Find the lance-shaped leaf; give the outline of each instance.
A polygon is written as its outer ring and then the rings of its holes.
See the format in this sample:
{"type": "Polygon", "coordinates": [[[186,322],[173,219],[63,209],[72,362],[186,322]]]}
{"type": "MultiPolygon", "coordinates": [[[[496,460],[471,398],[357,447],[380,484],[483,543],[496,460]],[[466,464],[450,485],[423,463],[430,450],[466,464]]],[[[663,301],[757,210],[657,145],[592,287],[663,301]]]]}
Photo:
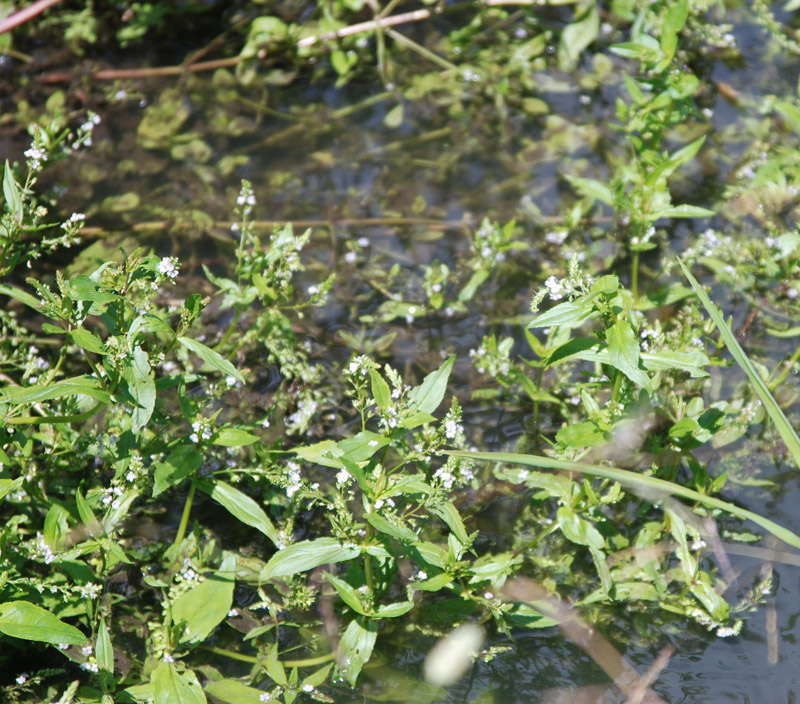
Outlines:
{"type": "Polygon", "coordinates": [[[212,482],[204,481],[196,481],[197,487],[211,496],[211,498],[218,502],[240,521],[260,531],[277,546],[279,542],[278,532],[263,509],[251,498],[236,488],[220,480],[216,480],[212,482]]]}
{"type": "Polygon", "coordinates": [[[754,390],[763,404],[765,409],[775,425],[782,439],[800,469],[800,439],[758,372],[738,342],[719,311],[683,262],[679,259],[679,263],[684,273],[717,327],[730,353],[745,372],[754,390]]]}
{"type": "Polygon", "coordinates": [[[433,413],[438,407],[444,397],[447,387],[447,383],[455,361],[455,355],[453,355],[436,371],[426,376],[421,384],[410,391],[409,400],[414,404],[413,408],[417,412],[433,413]]]}
{"type": "Polygon", "coordinates": [[[355,545],[342,545],[337,539],[324,537],[313,540],[298,542],[281,549],[270,559],[261,572],[259,578],[264,581],[278,577],[288,576],[313,569],[321,565],[330,564],[353,559],[361,553],[361,549],[355,545]]]}
{"type": "Polygon", "coordinates": [[[55,644],[68,644],[79,645],[86,642],[86,638],[80,630],[62,621],[45,609],[26,601],[11,601],[0,604],[0,633],[17,638],[55,644]]]}
{"type": "Polygon", "coordinates": [[[795,533],[760,515],[725,501],[706,495],[672,482],[614,467],[595,465],[540,456],[513,453],[491,452],[445,451],[446,454],[479,460],[517,464],[559,471],[578,473],[610,479],[637,492],[650,501],[655,501],[664,496],[676,496],[727,512],[737,517],[753,521],[779,539],[796,548],[800,548],[800,537],[795,533]]]}

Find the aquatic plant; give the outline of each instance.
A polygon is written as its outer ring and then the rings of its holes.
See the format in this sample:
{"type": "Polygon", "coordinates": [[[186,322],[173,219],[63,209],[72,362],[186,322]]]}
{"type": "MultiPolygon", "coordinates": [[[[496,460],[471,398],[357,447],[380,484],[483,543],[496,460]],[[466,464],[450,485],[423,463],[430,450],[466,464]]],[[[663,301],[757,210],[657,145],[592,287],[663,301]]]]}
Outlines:
{"type": "MultiPolygon", "coordinates": [[[[181,81],[151,98],[139,85],[116,83],[96,103],[142,105],[124,131],[137,157],[117,159],[107,174],[74,152],[90,146],[102,154],[106,121],[73,105],[69,92],[54,90],[44,105],[22,101],[3,123],[30,131],[22,156],[5,162],[0,227],[0,364],[0,493],[5,521],[0,533],[0,638],[13,680],[0,682],[4,702],[170,702],[342,701],[366,681],[389,697],[428,702],[446,695],[447,678],[420,681],[381,661],[411,633],[427,646],[462,622],[475,625],[466,658],[488,663],[512,645],[481,644],[483,632],[509,635],[558,626],[580,642],[576,622],[613,633],[624,606],[628,638],[654,648],[676,633],[735,635],[773,592],[771,568],[740,585],[726,557],[739,551],[769,563],[798,563],[791,552],[751,544],[765,536],[800,548],[800,535],[750,505],[750,492],[776,489],[756,455],[800,461],[794,380],[800,349],[759,349],[744,338],[761,326],[773,341],[797,337],[797,160],[800,108],[788,93],[755,104],[736,157],[724,153],[730,138],[712,132],[709,94],[745,99],[709,80],[705,58],[737,58],[731,27],[706,2],[587,3],[541,9],[528,3],[454,3],[438,9],[350,0],[262,15],[258,3],[233,3],[221,56],[162,70],[181,81]],[[507,179],[474,184],[457,208],[482,204],[479,217],[454,215],[429,193],[486,145],[505,144],[507,179]],[[303,174],[349,159],[370,161],[370,178],[333,189],[336,213],[322,218],[300,197],[303,174]],[[331,125],[357,114],[388,139],[365,149],[324,140],[331,125]],[[732,288],[749,304],[738,334],[711,300],[702,284],[732,288]],[[373,92],[355,104],[328,106],[315,90],[371,82],[373,92]],[[277,110],[269,97],[298,83],[313,97],[289,110],[277,110]],[[697,195],[710,163],[730,168],[725,187],[697,195]],[[158,189],[142,196],[131,190],[141,171],[166,175],[158,189]],[[483,206],[504,189],[521,189],[510,214],[483,206]],[[526,192],[531,169],[554,164],[539,193],[526,192]],[[417,189],[392,182],[400,169],[431,178],[417,189]],[[297,136],[312,146],[307,160],[281,146],[297,136]],[[299,202],[291,217],[273,220],[279,198],[299,202]],[[265,178],[253,154],[261,149],[277,163],[265,178]],[[185,235],[186,247],[148,238],[148,233],[185,235]],[[728,383],[731,361],[745,371],[742,383],[728,383]],[[185,209],[173,206],[182,189],[192,194],[185,209]],[[84,210],[58,212],[86,195],[84,210]],[[504,507],[485,530],[491,503],[504,507]],[[577,118],[563,96],[587,111],[577,118]],[[108,195],[117,177],[127,190],[108,195]]],[[[129,44],[172,29],[164,7],[136,2],[124,28],[90,3],[20,29],[10,57],[26,48],[26,36],[67,26],[76,52],[109,35],[129,44]]],[[[154,75],[144,68],[87,70],[96,82],[154,75]]],[[[794,48],[760,2],[754,16],[786,51],[794,48]]],[[[185,3],[169,11],[202,21],[206,4],[185,3]]]]}

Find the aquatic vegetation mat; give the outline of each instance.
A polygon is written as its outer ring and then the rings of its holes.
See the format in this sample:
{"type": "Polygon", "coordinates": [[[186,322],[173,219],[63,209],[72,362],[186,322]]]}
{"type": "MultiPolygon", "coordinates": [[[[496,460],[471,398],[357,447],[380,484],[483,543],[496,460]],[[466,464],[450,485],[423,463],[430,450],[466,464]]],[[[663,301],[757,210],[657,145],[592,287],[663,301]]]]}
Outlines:
{"type": "Polygon", "coordinates": [[[314,701],[497,701],[507,697],[572,697],[583,684],[639,701],[704,701],[746,693],[757,701],[758,677],[718,679],[687,693],[680,681],[682,658],[764,640],[772,674],[793,659],[789,600],[800,538],[793,502],[800,457],[798,430],[800,338],[800,103],[792,78],[800,68],[793,4],[734,7],[705,2],[378,2],[260,3],[132,3],[123,11],[96,3],[35,3],[0,20],[4,158],[0,223],[0,643],[0,700],[11,702],[198,704],[314,701]]]}

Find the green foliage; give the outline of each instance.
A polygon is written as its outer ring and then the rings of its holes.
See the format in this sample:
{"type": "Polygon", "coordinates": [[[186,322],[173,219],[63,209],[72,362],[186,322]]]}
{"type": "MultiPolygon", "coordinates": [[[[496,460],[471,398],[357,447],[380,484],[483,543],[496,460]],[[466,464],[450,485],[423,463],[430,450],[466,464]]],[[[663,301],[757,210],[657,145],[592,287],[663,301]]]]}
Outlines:
{"type": "MultiPolygon", "coordinates": [[[[396,135],[407,129],[416,106],[434,106],[448,115],[447,140],[497,128],[510,141],[519,115],[539,129],[514,169],[553,162],[568,185],[558,214],[545,216],[528,196],[510,222],[448,223],[445,237],[422,194],[407,205],[425,256],[388,253],[365,237],[323,241],[318,230],[267,226],[256,218],[256,187],[242,180],[229,244],[211,214],[193,211],[190,226],[216,235],[230,255],[201,262],[205,279],[181,283],[179,258],[128,245],[93,256],[94,244],[63,272],[51,253],[82,241],[82,213],[53,224],[38,188],[45,167],[90,142],[97,116],[70,130],[56,92],[40,116],[20,107],[33,139],[24,164],[5,161],[0,226],[0,292],[9,302],[0,315],[0,495],[7,517],[0,533],[0,633],[6,665],[20,652],[66,658],[80,668],[80,679],[58,691],[58,671],[42,670],[0,690],[8,701],[165,702],[333,701],[380,669],[379,653],[404,631],[435,637],[468,620],[499,632],[557,626],[553,610],[506,598],[504,588],[517,575],[536,580],[603,628],[623,605],[646,643],[658,630],[698,624],[719,635],[733,635],[770,590],[770,577],[739,593],[708,555],[712,540],[757,540],[752,525],[799,549],[800,535],[724,497],[734,481],[745,506],[747,485],[771,486],[747,467],[753,454],[782,441],[800,466],[800,451],[786,382],[800,357],[800,348],[769,372],[770,356],[748,356],[721,313],[681,261],[691,289],[671,276],[674,220],[686,221],[684,256],[762,306],[772,339],[797,338],[799,234],[783,220],[800,186],[800,107],[793,97],[773,96],[760,108],[764,123],[788,128],[777,137],[763,126],[718,203],[694,204],[683,178],[719,153],[698,106],[710,88],[700,60],[726,26],[711,23],[704,3],[579,3],[546,26],[536,9],[498,4],[446,7],[456,20],[422,45],[384,22],[398,6],[343,0],[318,6],[304,21],[293,14],[248,16],[241,23],[235,73],[220,69],[213,80],[216,104],[208,133],[194,126],[195,84],[163,90],[131,132],[141,150],[170,156],[207,184],[249,163],[242,150],[213,164],[210,136],[238,137],[258,128],[268,108],[257,102],[251,122],[225,114],[246,90],[275,90],[301,76],[339,86],[369,77],[387,88],[374,100],[392,102],[376,123],[396,135]],[[564,71],[589,93],[608,80],[619,95],[610,131],[601,133],[550,111],[564,71]],[[769,234],[704,232],[695,233],[693,218],[728,217],[738,207],[769,234]],[[497,422],[498,435],[517,438],[515,451],[488,452],[496,408],[512,410],[519,423],[497,422]],[[495,497],[516,503],[490,537],[482,513],[495,497]],[[327,305],[345,308],[348,324],[329,339],[321,322],[327,305]],[[721,383],[725,347],[744,371],[749,384],[721,383]],[[456,337],[483,334],[468,368],[456,337]],[[430,355],[399,334],[410,329],[429,333],[430,355]],[[532,317],[519,308],[520,281],[533,288],[532,317]],[[211,657],[247,664],[248,671],[217,670],[211,657]],[[586,144],[598,145],[597,160],[573,157],[586,144]],[[694,289],[713,322],[692,305],[694,289]],[[724,451],[724,467],[706,458],[724,451]]],[[[203,11],[203,5],[132,3],[129,23],[109,33],[125,44],[168,29],[171,17],[203,11]]],[[[95,42],[102,23],[98,9],[68,12],[70,43],[95,42]]],[[[133,192],[105,200],[109,212],[143,218],[150,204],[133,192]]],[[[432,701],[444,692],[405,680],[384,697],[432,701]]],[[[322,121],[312,108],[283,114],[297,134],[322,121]]],[[[294,175],[277,171],[271,186],[292,190],[294,175]]]]}

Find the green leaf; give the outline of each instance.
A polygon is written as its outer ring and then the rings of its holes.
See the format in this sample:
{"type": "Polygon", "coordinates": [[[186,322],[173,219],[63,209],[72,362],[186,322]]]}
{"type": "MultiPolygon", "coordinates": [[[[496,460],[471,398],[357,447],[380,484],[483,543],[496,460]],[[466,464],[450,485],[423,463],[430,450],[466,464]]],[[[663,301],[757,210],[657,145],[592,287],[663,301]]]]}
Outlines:
{"type": "Polygon", "coordinates": [[[389,386],[380,374],[374,369],[370,369],[371,386],[374,399],[378,408],[385,408],[391,405],[391,392],[389,386]]]}
{"type": "Polygon", "coordinates": [[[430,508],[431,512],[440,517],[450,528],[462,544],[467,544],[469,539],[462,519],[456,507],[450,502],[445,502],[430,508]]]}
{"type": "Polygon", "coordinates": [[[167,663],[162,661],[151,675],[151,683],[153,688],[154,704],[206,704],[207,700],[203,691],[193,670],[187,670],[179,672],[175,663],[167,663]]]}
{"type": "Polygon", "coordinates": [[[567,424],[559,430],[556,436],[556,441],[570,448],[575,449],[600,446],[605,443],[607,439],[606,433],[593,421],[585,421],[587,422],[567,424]]]}
{"type": "Polygon", "coordinates": [[[445,560],[447,559],[447,553],[443,548],[435,544],[423,541],[418,541],[414,543],[414,547],[422,560],[428,564],[444,569],[445,560]]]}
{"type": "Polygon", "coordinates": [[[424,412],[417,412],[403,418],[400,423],[400,427],[410,430],[424,424],[433,422],[437,419],[432,414],[424,412]]]}
{"type": "Polygon", "coordinates": [[[361,462],[370,458],[383,447],[391,443],[390,439],[379,434],[368,431],[363,431],[350,438],[346,438],[338,443],[339,450],[342,451],[341,457],[345,457],[353,462],[361,462]]]}
{"type": "Polygon", "coordinates": [[[610,479],[632,490],[640,492],[649,501],[653,501],[662,496],[676,496],[727,512],[734,516],[753,521],[779,539],[796,548],[800,548],[800,536],[772,521],[760,515],[719,499],[705,495],[675,483],[611,466],[602,466],[526,454],[494,452],[443,451],[444,454],[486,461],[514,463],[558,471],[578,473],[610,479]]]}
{"type": "Polygon", "coordinates": [[[243,523],[259,530],[277,546],[280,542],[277,530],[263,509],[249,496],[230,485],[220,480],[212,481],[195,481],[197,487],[209,495],[226,509],[235,517],[243,523]]]}
{"type": "Polygon", "coordinates": [[[362,603],[356,590],[351,585],[329,573],[326,573],[326,579],[333,585],[340,597],[350,609],[361,615],[368,615],[362,603]]]}
{"type": "Polygon", "coordinates": [[[381,606],[379,607],[374,614],[374,618],[395,618],[403,615],[409,612],[414,606],[414,601],[407,601],[381,606]]]}
{"type": "MultiPolygon", "coordinates": [[[[122,690],[121,691],[124,697],[129,697],[137,702],[141,702],[145,704],[152,704],[154,700],[154,691],[152,682],[142,684],[129,687],[122,690]]],[[[128,699],[121,698],[120,702],[127,702],[128,699]]]]}
{"type": "Polygon", "coordinates": [[[24,291],[13,286],[5,284],[0,284],[0,293],[9,296],[34,309],[37,310],[41,304],[39,299],[24,291]]]}
{"type": "Polygon", "coordinates": [[[334,440],[325,440],[312,445],[293,448],[293,452],[299,457],[310,462],[333,468],[341,468],[341,463],[337,458],[345,454],[334,440]]]}
{"type": "Polygon", "coordinates": [[[646,184],[651,187],[655,187],[660,180],[668,178],[679,166],[692,160],[705,142],[706,136],[704,135],[673,153],[667,160],[655,168],[647,175],[646,184]]]}
{"type": "Polygon", "coordinates": [[[92,332],[81,326],[70,331],[70,335],[74,343],[79,347],[90,352],[98,354],[104,354],[104,348],[102,340],[92,332]]]}
{"type": "Polygon", "coordinates": [[[83,495],[79,488],[76,491],[76,503],[79,517],[92,534],[102,533],[103,529],[90,506],[83,495]]]}
{"type": "Polygon", "coordinates": [[[664,55],[664,57],[655,71],[665,70],[668,66],[674,56],[678,42],[678,34],[684,26],[688,17],[688,0],[679,0],[670,6],[665,16],[661,30],[660,47],[664,55]]]}
{"type": "Polygon", "coordinates": [[[359,674],[365,663],[370,659],[377,637],[377,624],[372,621],[364,621],[361,617],[350,622],[339,644],[340,657],[337,668],[339,675],[345,679],[351,686],[355,686],[359,674]]]}
{"type": "Polygon", "coordinates": [[[105,620],[101,620],[98,632],[95,646],[95,650],[98,666],[101,670],[108,674],[113,676],[114,666],[114,658],[113,649],[108,628],[106,624],[105,620]]]}
{"type": "Polygon", "coordinates": [[[570,328],[576,327],[582,324],[593,312],[593,307],[582,302],[570,302],[568,301],[557,305],[540,315],[527,325],[527,329],[534,328],[559,326],[570,328]]]}
{"type": "Polygon", "coordinates": [[[798,134],[800,134],[800,107],[789,101],[785,100],[779,100],[775,102],[775,108],[787,124],[798,134]]]}
{"type": "Polygon", "coordinates": [[[85,395],[107,404],[112,403],[112,398],[100,387],[100,383],[97,379],[87,376],[80,376],[63,380],[54,384],[46,385],[37,385],[26,387],[7,387],[1,390],[2,400],[12,404],[26,404],[70,396],[85,395]]]}
{"type": "Polygon", "coordinates": [[[227,704],[261,704],[263,700],[261,698],[265,693],[261,690],[248,686],[237,680],[227,679],[216,681],[208,681],[205,686],[205,691],[213,697],[227,704]]]}
{"type": "Polygon", "coordinates": [[[558,53],[559,68],[563,71],[570,71],[574,69],[582,51],[588,47],[597,37],[599,33],[600,23],[599,14],[595,3],[593,3],[587,12],[578,20],[571,23],[562,31],[558,53]]]}
{"type": "Polygon", "coordinates": [[[735,360],[743,369],[766,411],[774,423],[779,434],[795,461],[796,465],[800,468],[800,438],[769,390],[762,378],[738,342],[719,311],[685,265],[682,260],[678,259],[681,268],[712,319],[716,325],[728,349],[735,360]]]}
{"type": "Polygon", "coordinates": [[[388,519],[377,513],[371,512],[366,514],[366,519],[374,528],[380,532],[402,540],[408,540],[412,541],[417,539],[416,533],[405,525],[389,521],[388,519]]]}
{"type": "Polygon", "coordinates": [[[200,642],[206,639],[216,627],[220,623],[225,619],[232,606],[235,581],[236,558],[233,553],[226,552],[219,570],[206,578],[183,594],[172,604],[172,618],[174,623],[185,623],[185,629],[179,641],[181,645],[200,642]]]}
{"type": "Polygon", "coordinates": [[[242,429],[233,427],[221,429],[212,440],[212,444],[227,447],[238,447],[250,445],[258,441],[258,437],[249,433],[242,429]]]}
{"type": "Polygon", "coordinates": [[[244,378],[238,370],[227,360],[218,353],[200,342],[191,338],[183,337],[178,338],[179,343],[194,353],[211,367],[244,383],[244,378]]]}
{"type": "Polygon", "coordinates": [[[61,644],[81,645],[85,643],[87,639],[79,629],[65,623],[48,611],[27,601],[11,601],[0,603],[0,633],[17,638],[48,643],[56,645],[61,644]]]}
{"type": "Polygon", "coordinates": [[[583,195],[600,201],[608,205],[614,205],[614,196],[610,188],[604,183],[598,180],[571,176],[566,176],[566,180],[583,195]]]}
{"type": "Polygon", "coordinates": [[[710,376],[705,368],[710,365],[710,361],[704,353],[699,350],[687,353],[679,353],[675,352],[641,353],[641,360],[646,369],[650,371],[657,371],[671,369],[679,369],[688,372],[692,378],[697,378],[710,376]]]}
{"type": "Polygon", "coordinates": [[[147,424],[155,407],[156,395],[155,384],[151,374],[151,370],[147,353],[138,345],[133,352],[131,363],[125,366],[123,374],[130,393],[137,405],[131,415],[132,427],[133,431],[137,433],[147,424]]]}
{"type": "Polygon", "coordinates": [[[4,499],[10,492],[14,491],[22,486],[24,479],[20,477],[16,479],[10,479],[4,478],[0,479],[0,500],[4,499]]]}
{"type": "Polygon", "coordinates": [[[167,489],[178,484],[200,467],[203,461],[203,454],[192,444],[185,440],[175,446],[163,461],[156,463],[154,474],[153,497],[157,496],[167,489]]]}
{"type": "Polygon", "coordinates": [[[706,217],[714,216],[716,212],[697,206],[685,205],[672,206],[660,209],[650,213],[648,219],[653,222],[661,218],[683,218],[706,217]]]}
{"type": "Polygon", "coordinates": [[[593,525],[579,516],[569,506],[561,506],[557,512],[557,518],[561,529],[565,537],[572,542],[581,545],[593,547],[598,550],[604,549],[605,541],[601,535],[593,525]]]}
{"type": "Polygon", "coordinates": [[[337,539],[326,537],[313,540],[298,542],[281,549],[271,558],[260,573],[259,578],[264,581],[278,577],[288,576],[309,570],[324,564],[331,564],[356,558],[360,555],[361,549],[355,545],[342,545],[337,539]]]}
{"type": "Polygon", "coordinates": [[[269,649],[264,664],[266,672],[274,682],[283,686],[288,686],[289,682],[283,666],[278,657],[278,647],[274,643],[269,649]]]}
{"type": "Polygon", "coordinates": [[[15,180],[9,161],[6,159],[4,170],[3,189],[6,206],[17,224],[21,224],[23,217],[23,204],[21,192],[19,186],[15,180]]]}
{"type": "Polygon", "coordinates": [[[650,391],[651,387],[650,379],[644,371],[638,368],[640,351],[638,338],[630,324],[623,320],[617,319],[613,325],[606,330],[606,337],[610,364],[623,373],[634,383],[645,390],[650,391]]]}
{"type": "Polygon", "coordinates": [[[409,392],[409,399],[414,405],[414,412],[433,413],[438,407],[443,399],[447,388],[447,383],[455,361],[455,355],[453,355],[436,371],[426,376],[421,385],[414,388],[409,392]]]}
{"type": "Polygon", "coordinates": [[[399,103],[386,113],[383,120],[385,125],[390,128],[397,128],[402,124],[404,115],[404,108],[403,103],[399,103]]]}

